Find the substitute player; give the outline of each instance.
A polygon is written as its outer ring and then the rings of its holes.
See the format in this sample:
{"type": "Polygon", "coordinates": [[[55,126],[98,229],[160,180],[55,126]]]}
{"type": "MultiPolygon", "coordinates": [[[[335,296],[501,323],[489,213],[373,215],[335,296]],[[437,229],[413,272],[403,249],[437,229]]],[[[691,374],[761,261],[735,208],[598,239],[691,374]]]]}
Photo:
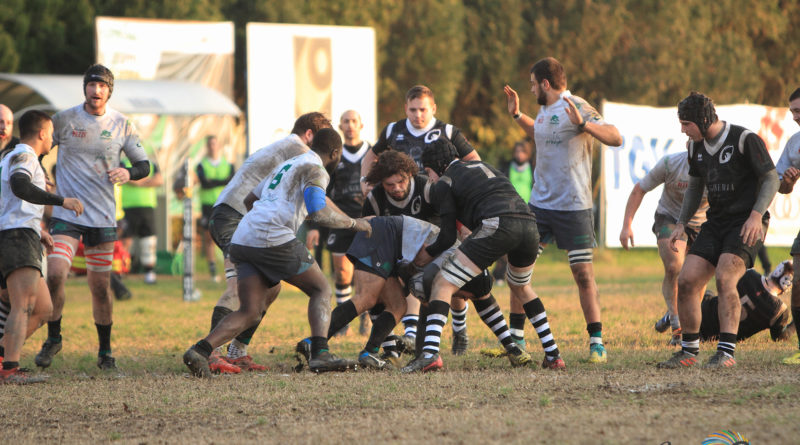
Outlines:
{"type": "Polygon", "coordinates": [[[54,251],[48,257],[48,284],[53,301],[53,314],[48,324],[48,336],[35,360],[36,365],[46,369],[62,347],[61,326],[62,312],[65,300],[64,286],[78,242],[82,240],[85,247],[88,283],[92,296],[93,314],[99,341],[97,366],[103,370],[117,369],[111,348],[112,313],[113,305],[109,285],[114,245],[117,238],[115,211],[114,184],[121,184],[146,177],[150,171],[150,164],[133,125],[125,116],[106,105],[114,89],[114,77],[111,71],[102,65],[96,64],[88,68],[83,79],[84,103],[56,114],[53,118],[54,128],[54,142],[58,147],[57,170],[56,177],[59,190],[63,195],[78,197],[85,205],[85,211],[80,217],[60,207],[54,207],[49,231],[54,240],[54,251]],[[120,167],[120,155],[123,151],[132,164],[130,168],[120,167]]]}
{"type": "Polygon", "coordinates": [[[203,241],[210,274],[214,282],[219,282],[215,258],[215,249],[208,228],[211,213],[217,199],[224,188],[235,175],[235,168],[223,155],[222,150],[217,137],[209,134],[206,138],[206,154],[196,166],[196,172],[200,186],[200,196],[202,215],[199,225],[203,230],[203,241]]]}
{"type": "Polygon", "coordinates": [[[296,237],[297,230],[307,216],[322,226],[371,232],[371,225],[365,220],[351,218],[326,204],[325,191],[329,181],[329,175],[340,161],[342,142],[337,132],[331,129],[322,129],[315,135],[310,152],[291,158],[280,165],[247,196],[246,203],[253,208],[242,219],[231,240],[230,252],[231,260],[236,264],[239,281],[240,308],[225,317],[208,336],[193,346],[184,354],[183,361],[195,376],[210,377],[208,358],[214,349],[260,320],[280,291],[280,281],[284,280],[296,286],[309,296],[308,318],[312,333],[310,368],[316,372],[339,370],[350,366],[350,362],[339,358],[329,352],[326,336],[329,328],[331,290],[326,278],[306,248],[296,237]]]}
{"type": "Polygon", "coordinates": [[[681,349],[669,359],[658,364],[658,368],[682,368],[695,366],[699,351],[702,290],[714,275],[719,295],[719,310],[720,332],[717,351],[703,366],[709,368],[731,367],[737,363],[734,358],[741,307],[736,286],[746,269],[751,267],[767,231],[769,216],[767,209],[778,189],[778,178],[772,161],[762,139],[756,134],[742,127],[718,120],[712,100],[701,93],[692,92],[677,105],[681,131],[689,137],[690,182],[685,194],[680,216],[670,240],[676,250],[675,242],[681,237],[690,218],[696,212],[706,188],[709,205],[707,220],[689,251],[679,276],[678,289],[678,309],[682,330],[681,349]]]}
{"type": "MultiPolygon", "coordinates": [[[[602,340],[601,312],[592,261],[595,246],[592,201],[591,167],[593,138],[608,146],[620,146],[622,139],[616,127],[604,121],[601,115],[583,99],[572,95],[567,89],[567,81],[563,67],[555,58],[549,57],[535,62],[530,73],[531,91],[536,96],[540,109],[535,119],[520,112],[518,94],[506,84],[505,89],[508,111],[517,123],[536,143],[536,168],[534,172],[534,184],[529,203],[536,218],[542,247],[555,241],[559,249],[567,250],[571,272],[579,292],[580,301],[590,340],[590,363],[607,362],[607,355],[602,340]]],[[[511,333],[521,331],[525,319],[518,315],[522,312],[518,303],[512,300],[511,333]]]]}
{"type": "Polygon", "coordinates": [[[3,253],[0,257],[0,280],[3,288],[8,288],[10,307],[3,338],[4,357],[0,378],[0,383],[34,383],[44,381],[43,377],[33,377],[22,371],[19,366],[20,353],[25,339],[46,320],[41,317],[48,317],[52,306],[42,274],[42,245],[52,252],[53,240],[49,234],[40,230],[45,205],[59,206],[80,216],[83,211],[82,203],[78,199],[59,196],[47,192],[45,174],[38,158],[50,152],[53,140],[53,124],[49,115],[41,111],[33,110],[25,113],[19,121],[21,141],[0,163],[0,243],[3,247],[3,253]],[[28,324],[31,319],[35,320],[33,324],[28,324]]]}
{"type": "Polygon", "coordinates": [[[689,182],[688,152],[683,152],[664,156],[633,188],[627,201],[620,238],[621,245],[627,250],[634,245],[632,225],[633,219],[646,193],[647,193],[663,183],[664,187],[654,217],[653,232],[656,236],[658,249],[664,268],[665,274],[662,283],[662,294],[667,307],[667,313],[654,325],[657,332],[663,332],[672,326],[672,336],[669,345],[679,345],[681,330],[677,310],[677,279],[685,258],[687,248],[690,247],[706,218],[705,214],[708,207],[705,192],[698,209],[687,224],[685,232],[676,242],[677,251],[673,251],[669,244],[669,238],[674,230],[680,212],[684,194],[689,182]]]}

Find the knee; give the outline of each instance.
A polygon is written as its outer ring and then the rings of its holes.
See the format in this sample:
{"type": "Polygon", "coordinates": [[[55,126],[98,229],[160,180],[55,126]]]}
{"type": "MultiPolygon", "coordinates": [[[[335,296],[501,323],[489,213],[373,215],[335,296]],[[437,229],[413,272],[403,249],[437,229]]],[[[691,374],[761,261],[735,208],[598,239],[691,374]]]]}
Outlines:
{"type": "Polygon", "coordinates": [[[582,268],[575,271],[573,275],[576,283],[579,288],[592,288],[594,285],[594,277],[593,273],[589,270],[582,268]]]}

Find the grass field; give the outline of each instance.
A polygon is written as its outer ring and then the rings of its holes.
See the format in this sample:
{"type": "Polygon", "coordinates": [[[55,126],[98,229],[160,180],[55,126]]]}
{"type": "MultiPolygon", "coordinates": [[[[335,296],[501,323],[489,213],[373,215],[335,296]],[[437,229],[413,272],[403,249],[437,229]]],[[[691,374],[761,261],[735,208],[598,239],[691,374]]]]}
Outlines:
{"type": "MultiPolygon", "coordinates": [[[[446,328],[443,345],[444,371],[421,375],[363,371],[320,375],[293,372],[293,345],[308,333],[305,311],[306,297],[287,289],[272,306],[249,349],[256,360],[271,367],[267,373],[198,379],[189,376],[180,358],[185,350],[208,332],[211,310],[224,287],[199,277],[202,299],[193,303],[182,302],[179,277],[161,277],[158,286],[145,286],[138,275],[126,279],[136,295],[132,300],[116,303],[112,343],[120,372],[106,375],[95,367],[97,341],[85,278],[70,280],[63,322],[64,348],[48,370],[48,384],[0,387],[2,434],[17,443],[51,442],[186,443],[258,441],[268,443],[315,443],[374,442],[663,444],[700,443],[711,432],[724,429],[737,431],[755,443],[797,444],[800,433],[800,369],[778,364],[797,347],[795,342],[772,343],[766,331],[737,346],[737,368],[713,372],[697,369],[680,372],[655,369],[655,363],[671,355],[667,334],[656,334],[651,325],[665,311],[660,293],[661,267],[655,250],[622,251],[597,251],[594,264],[601,295],[605,341],[610,362],[599,366],[581,362],[588,355],[587,336],[575,289],[562,252],[547,252],[534,269],[534,288],[543,300],[569,372],[556,373],[535,367],[512,369],[506,360],[482,357],[477,350],[497,343],[472,308],[467,316],[471,351],[460,357],[449,355],[450,329],[446,328]]],[[[352,331],[348,337],[331,341],[332,351],[353,358],[366,339],[352,331]]],[[[33,368],[33,357],[47,334],[43,328],[25,346],[21,365],[33,368]]],[[[530,349],[538,363],[543,354],[531,326],[525,328],[530,349]]],[[[503,286],[493,292],[507,314],[509,292],[503,286]]],[[[714,344],[701,345],[701,360],[713,353],[714,344]]],[[[785,249],[770,251],[774,264],[785,254],[785,249]]]]}

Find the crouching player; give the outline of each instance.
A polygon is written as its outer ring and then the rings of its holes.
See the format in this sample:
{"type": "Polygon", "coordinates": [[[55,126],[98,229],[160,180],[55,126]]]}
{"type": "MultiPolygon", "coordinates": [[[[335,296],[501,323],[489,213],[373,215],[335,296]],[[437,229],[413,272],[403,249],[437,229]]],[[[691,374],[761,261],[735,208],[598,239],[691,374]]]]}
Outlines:
{"type": "MultiPolygon", "coordinates": [[[[769,329],[773,341],[788,339],[790,332],[787,327],[791,327],[789,308],[779,297],[792,288],[793,272],[793,262],[789,260],[784,260],[768,275],[762,275],[753,269],[748,269],[736,285],[741,306],[741,313],[737,336],[737,342],[750,337],[763,330],[769,329]]],[[[719,305],[718,297],[706,291],[701,306],[702,319],[700,327],[700,341],[718,340],[720,333],[720,324],[718,311],[719,305]]]]}
{"type": "MultiPolygon", "coordinates": [[[[452,294],[504,255],[508,255],[507,281],[512,295],[522,303],[526,316],[540,335],[550,330],[544,306],[530,286],[531,275],[538,250],[539,237],[534,216],[506,177],[494,168],[480,161],[458,161],[456,149],[448,141],[440,139],[432,142],[422,156],[423,166],[434,184],[431,193],[433,205],[441,215],[441,232],[435,243],[421,250],[413,264],[421,268],[454,244],[457,230],[456,225],[457,220],[473,232],[444,263],[434,279],[422,354],[401,371],[406,372],[427,371],[441,368],[442,362],[439,353],[441,330],[446,321],[452,294]]],[[[543,367],[553,369],[566,369],[552,334],[548,334],[541,338],[545,351],[543,367]]]]}
{"type": "Polygon", "coordinates": [[[52,145],[53,123],[48,114],[36,110],[26,112],[20,120],[21,141],[12,152],[6,156],[0,166],[0,243],[3,247],[3,253],[0,257],[0,272],[4,278],[3,287],[7,287],[10,301],[10,308],[3,337],[4,359],[0,373],[0,383],[34,383],[44,381],[41,376],[30,376],[19,369],[20,354],[24,341],[52,313],[52,303],[42,273],[42,243],[52,252],[53,240],[49,233],[41,231],[41,223],[45,205],[56,205],[75,212],[78,217],[83,211],[82,203],[76,198],[66,198],[46,192],[46,178],[38,158],[49,153],[52,145]],[[30,319],[39,320],[29,325],[30,319]]]}
{"type": "Polygon", "coordinates": [[[371,232],[371,225],[365,219],[353,219],[326,204],[325,190],[332,172],[340,161],[342,145],[341,137],[333,129],[321,129],[314,137],[310,151],[281,163],[245,200],[246,207],[253,209],[245,215],[234,233],[230,247],[230,258],[237,268],[240,308],[221,320],[209,335],[187,350],[183,357],[184,364],[198,377],[210,377],[208,358],[214,349],[228,341],[260,320],[279,293],[281,279],[291,283],[309,296],[308,317],[312,332],[310,368],[316,372],[339,370],[349,367],[351,362],[339,358],[329,352],[326,335],[329,328],[331,288],[326,278],[304,245],[296,237],[297,230],[307,215],[321,226],[371,232]]]}

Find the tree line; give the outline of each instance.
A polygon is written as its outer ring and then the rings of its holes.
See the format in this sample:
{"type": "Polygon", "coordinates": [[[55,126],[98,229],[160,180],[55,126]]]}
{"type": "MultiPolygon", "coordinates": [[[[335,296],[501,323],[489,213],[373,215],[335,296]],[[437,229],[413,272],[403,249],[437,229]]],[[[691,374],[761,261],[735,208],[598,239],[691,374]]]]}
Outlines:
{"type": "Polygon", "coordinates": [[[520,92],[524,112],[536,113],[535,100],[529,91],[529,67],[540,58],[554,55],[566,68],[569,90],[598,106],[602,100],[672,107],[691,90],[703,91],[720,103],[755,103],[777,106],[785,105],[788,94],[800,85],[797,73],[800,66],[800,9],[793,0],[679,0],[425,0],[297,0],[293,1],[215,0],[175,0],[164,2],[137,0],[5,0],[0,3],[0,72],[79,74],[94,61],[94,17],[105,16],[221,21],[232,21],[236,24],[235,100],[245,108],[245,25],[249,22],[293,23],[374,27],[376,32],[378,75],[378,113],[380,126],[401,118],[405,91],[414,84],[427,84],[435,92],[439,118],[459,126],[488,160],[508,155],[512,142],[523,135],[507,115],[501,87],[507,83],[520,92]]]}

